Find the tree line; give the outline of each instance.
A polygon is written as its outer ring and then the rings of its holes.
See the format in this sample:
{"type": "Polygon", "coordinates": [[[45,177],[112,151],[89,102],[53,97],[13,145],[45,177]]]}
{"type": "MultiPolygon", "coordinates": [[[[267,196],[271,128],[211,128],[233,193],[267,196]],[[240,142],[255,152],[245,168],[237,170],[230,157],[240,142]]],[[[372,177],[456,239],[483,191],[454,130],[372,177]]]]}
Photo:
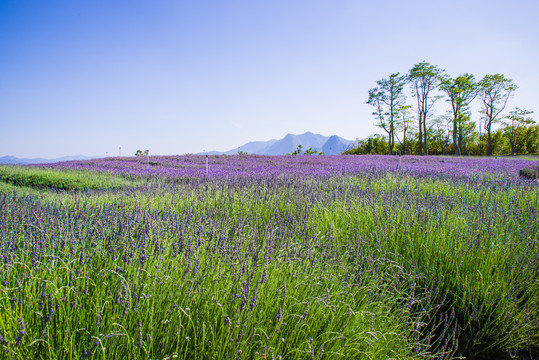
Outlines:
{"type": "Polygon", "coordinates": [[[510,98],[518,88],[513,82],[502,74],[486,75],[480,80],[476,82],[474,75],[466,73],[453,78],[437,66],[424,61],[415,65],[405,74],[395,73],[376,82],[377,86],[369,90],[367,104],[373,106],[377,126],[384,130],[386,136],[374,135],[358,142],[356,147],[345,152],[350,154],[385,153],[428,155],[453,154],[457,156],[464,155],[475,155],[528,154],[539,153],[539,127],[531,117],[532,111],[515,108],[504,115],[510,98]],[[446,114],[436,117],[433,111],[434,104],[443,99],[450,105],[450,109],[446,114]],[[477,128],[472,116],[471,106],[473,101],[479,102],[481,110],[477,128]],[[407,86],[411,91],[411,96],[416,100],[411,104],[407,103],[405,92],[407,86]],[[496,130],[492,127],[496,124],[502,124],[496,130]]]}

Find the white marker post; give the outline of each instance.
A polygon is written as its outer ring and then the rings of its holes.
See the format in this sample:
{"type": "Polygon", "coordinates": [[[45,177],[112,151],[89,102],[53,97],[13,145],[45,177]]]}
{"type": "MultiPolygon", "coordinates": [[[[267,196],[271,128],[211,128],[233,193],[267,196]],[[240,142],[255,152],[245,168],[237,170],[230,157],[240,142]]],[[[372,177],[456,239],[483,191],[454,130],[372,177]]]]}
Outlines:
{"type": "Polygon", "coordinates": [[[149,152],[148,150],[147,157],[147,167],[149,170],[149,152]]]}

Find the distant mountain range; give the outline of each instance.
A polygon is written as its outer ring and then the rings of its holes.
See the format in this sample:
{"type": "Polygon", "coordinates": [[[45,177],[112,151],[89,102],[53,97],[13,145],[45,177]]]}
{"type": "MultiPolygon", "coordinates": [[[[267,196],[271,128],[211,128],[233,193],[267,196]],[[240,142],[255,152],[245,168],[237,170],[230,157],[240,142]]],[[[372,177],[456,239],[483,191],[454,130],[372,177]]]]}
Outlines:
{"type": "MultiPolygon", "coordinates": [[[[293,153],[301,144],[303,152],[309,149],[313,151],[323,152],[326,155],[335,155],[340,154],[354,144],[354,141],[345,139],[335,135],[329,137],[311,132],[307,132],[299,135],[289,134],[278,140],[258,141],[249,142],[239,147],[228,151],[222,152],[215,151],[200,153],[198,154],[217,155],[231,155],[238,154],[239,151],[249,154],[266,155],[283,155],[293,153]]],[[[87,160],[97,158],[80,155],[73,155],[53,159],[35,158],[18,158],[14,156],[6,156],[0,157],[0,164],[20,165],[52,163],[74,160],[87,160]]]]}
{"type": "Polygon", "coordinates": [[[67,156],[59,158],[52,159],[36,158],[19,158],[12,156],[6,156],[0,157],[0,164],[13,165],[20,165],[37,164],[54,163],[63,161],[78,160],[86,160],[95,158],[96,157],[91,157],[80,155],[75,155],[73,156],[67,156]]]}
{"type": "Polygon", "coordinates": [[[307,132],[299,135],[288,134],[280,140],[259,141],[249,142],[237,148],[223,152],[213,151],[200,154],[215,155],[223,154],[230,155],[236,154],[241,151],[248,154],[269,155],[277,155],[292,154],[301,144],[303,152],[310,149],[322,152],[327,155],[336,155],[341,153],[353,145],[354,141],[345,139],[335,135],[329,137],[311,132],[307,132]]]}

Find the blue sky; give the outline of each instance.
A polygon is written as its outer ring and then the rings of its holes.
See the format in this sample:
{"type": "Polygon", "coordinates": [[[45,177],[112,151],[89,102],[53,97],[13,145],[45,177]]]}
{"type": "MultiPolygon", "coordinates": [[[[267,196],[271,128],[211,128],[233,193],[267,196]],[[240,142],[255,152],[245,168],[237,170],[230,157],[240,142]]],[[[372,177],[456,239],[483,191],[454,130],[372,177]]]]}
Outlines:
{"type": "MultiPolygon", "coordinates": [[[[405,73],[416,63],[425,60],[442,68],[454,76],[468,72],[480,79],[486,74],[502,73],[520,86],[508,105],[538,112],[539,21],[539,0],[397,1],[237,0],[223,1],[123,0],[108,1],[0,0],[0,155],[49,158],[77,154],[96,156],[117,155],[121,146],[123,155],[132,155],[138,149],[149,149],[151,154],[181,154],[212,150],[228,150],[253,140],[266,140],[309,131],[351,139],[362,138],[381,130],[374,126],[371,107],[365,104],[369,89],[376,86],[376,81],[395,72],[405,73]]],[[[441,101],[436,108],[436,114],[443,115],[448,107],[441,101]]]]}

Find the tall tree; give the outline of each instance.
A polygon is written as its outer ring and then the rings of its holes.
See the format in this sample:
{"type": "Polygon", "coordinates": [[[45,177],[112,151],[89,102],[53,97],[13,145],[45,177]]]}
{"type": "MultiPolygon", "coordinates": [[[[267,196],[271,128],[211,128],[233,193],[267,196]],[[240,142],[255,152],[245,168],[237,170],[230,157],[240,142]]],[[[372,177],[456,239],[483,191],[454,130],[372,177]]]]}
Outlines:
{"type": "Polygon", "coordinates": [[[449,136],[447,116],[440,116],[442,117],[434,118],[429,122],[429,126],[427,130],[428,138],[428,145],[429,153],[439,155],[444,154],[449,144],[449,136]]]}
{"type": "Polygon", "coordinates": [[[448,76],[442,76],[440,80],[440,89],[446,93],[452,109],[452,137],[455,155],[460,156],[463,149],[463,141],[464,125],[469,119],[469,105],[476,96],[477,94],[477,85],[474,80],[474,76],[470,74],[465,74],[454,78],[454,79],[448,76]]]}
{"type": "Polygon", "coordinates": [[[369,98],[366,103],[375,107],[373,114],[378,120],[378,127],[381,127],[388,135],[388,152],[392,154],[395,144],[395,133],[399,125],[400,116],[399,112],[403,105],[405,98],[403,91],[404,86],[406,83],[406,77],[399,74],[401,73],[394,73],[387,79],[382,79],[377,82],[378,87],[369,90],[369,98]]]}
{"type": "Polygon", "coordinates": [[[415,98],[416,96],[417,105],[419,136],[418,142],[420,155],[428,155],[427,142],[427,124],[428,115],[435,102],[440,97],[436,96],[432,96],[431,91],[437,88],[442,71],[436,66],[423,61],[423,62],[416,64],[408,73],[408,80],[411,84],[415,98]]]}
{"type": "Polygon", "coordinates": [[[481,101],[483,106],[482,111],[484,123],[484,128],[487,133],[487,156],[492,156],[492,142],[491,135],[492,125],[497,121],[498,117],[505,107],[510,96],[518,87],[514,85],[511,79],[507,79],[501,74],[497,74],[493,75],[487,75],[478,83],[479,87],[479,98],[481,101]]]}
{"type": "Polygon", "coordinates": [[[399,124],[400,128],[403,132],[403,138],[401,143],[397,133],[396,136],[397,140],[401,144],[401,148],[400,153],[403,154],[407,154],[407,144],[406,139],[408,134],[412,128],[413,124],[413,120],[409,116],[410,111],[409,110],[413,107],[410,105],[402,105],[398,110],[400,117],[399,124]]]}
{"type": "Polygon", "coordinates": [[[523,133],[521,144],[520,148],[526,148],[526,133],[527,135],[526,126],[536,123],[530,116],[534,111],[523,110],[518,108],[514,108],[505,118],[503,130],[504,134],[508,139],[510,144],[511,150],[511,155],[515,155],[515,150],[518,144],[517,143],[519,139],[519,133],[523,133]]]}

